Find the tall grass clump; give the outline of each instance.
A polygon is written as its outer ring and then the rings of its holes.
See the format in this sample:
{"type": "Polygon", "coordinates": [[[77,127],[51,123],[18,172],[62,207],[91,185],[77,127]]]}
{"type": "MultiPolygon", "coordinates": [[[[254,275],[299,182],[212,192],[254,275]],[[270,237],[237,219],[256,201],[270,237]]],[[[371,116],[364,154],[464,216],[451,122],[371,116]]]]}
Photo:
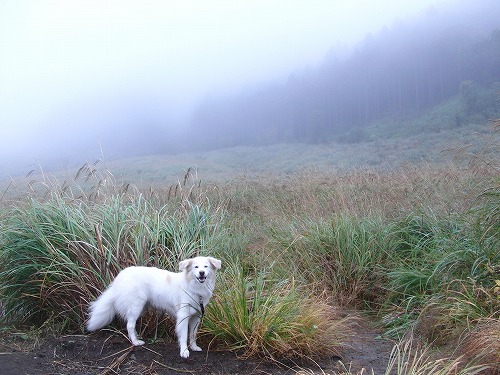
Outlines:
{"type": "MultiPolygon", "coordinates": [[[[472,228],[476,231],[476,235],[479,239],[480,244],[484,250],[484,255],[487,259],[490,267],[494,267],[500,263],[499,255],[500,243],[500,177],[497,177],[490,186],[482,192],[478,197],[476,205],[472,209],[472,228]]],[[[500,272],[500,267],[497,267],[497,272],[500,272]]]]}
{"type": "Polygon", "coordinates": [[[440,221],[431,214],[413,214],[396,222],[392,222],[392,230],[390,234],[393,246],[388,252],[389,256],[386,273],[389,281],[388,288],[389,298],[398,301],[404,300],[408,302],[417,300],[439,288],[447,270],[439,266],[443,259],[450,256],[450,252],[446,252],[444,246],[448,237],[454,229],[449,221],[440,221]]]}
{"type": "Polygon", "coordinates": [[[241,356],[264,356],[276,359],[295,357],[317,357],[330,354],[339,354],[349,333],[353,318],[344,318],[329,304],[324,296],[315,296],[300,287],[291,274],[289,279],[274,279],[271,272],[265,271],[246,274],[239,264],[230,264],[221,276],[218,291],[214,296],[207,310],[202,331],[213,338],[213,344],[222,346],[238,352],[241,356]]]}
{"type": "Polygon", "coordinates": [[[348,215],[337,215],[330,219],[317,222],[303,221],[294,225],[287,233],[275,231],[275,240],[282,250],[284,258],[294,259],[294,262],[284,261],[283,268],[290,267],[285,271],[292,274],[299,270],[299,274],[309,283],[313,284],[318,290],[329,290],[337,302],[344,306],[360,303],[369,303],[374,301],[377,297],[380,280],[379,268],[385,256],[386,243],[383,223],[380,219],[368,218],[358,219],[348,215]]]}
{"type": "Polygon", "coordinates": [[[450,338],[466,329],[469,324],[484,317],[500,316],[500,302],[492,297],[492,291],[498,272],[496,268],[500,261],[498,249],[494,250],[478,235],[478,231],[467,224],[465,214],[443,220],[430,213],[422,214],[407,217],[393,224],[391,234],[393,247],[390,251],[385,268],[388,281],[386,293],[386,306],[388,313],[383,319],[390,334],[403,334],[417,326],[428,335],[428,339],[444,343],[450,338]]]}
{"type": "Polygon", "coordinates": [[[54,188],[40,196],[32,194],[15,202],[1,215],[0,252],[0,297],[3,309],[2,319],[14,322],[25,322],[38,325],[50,318],[65,322],[72,329],[81,329],[89,302],[95,299],[121,269],[131,265],[157,266],[175,270],[179,260],[210,251],[215,239],[219,234],[223,211],[222,206],[215,206],[199,197],[195,203],[184,197],[177,199],[172,198],[162,203],[151,195],[147,195],[135,189],[124,190],[111,187],[96,194],[80,194],[76,196],[64,189],[54,188]]]}

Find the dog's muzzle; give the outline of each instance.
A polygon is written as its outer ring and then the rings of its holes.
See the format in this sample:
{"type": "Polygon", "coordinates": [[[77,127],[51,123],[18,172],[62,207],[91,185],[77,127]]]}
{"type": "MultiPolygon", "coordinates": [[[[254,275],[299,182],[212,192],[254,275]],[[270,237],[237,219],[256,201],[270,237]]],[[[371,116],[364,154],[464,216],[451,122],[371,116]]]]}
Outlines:
{"type": "Polygon", "coordinates": [[[198,277],[197,275],[196,280],[197,278],[198,282],[203,283],[206,281],[206,277],[207,278],[205,273],[204,272],[200,272],[198,277]]]}

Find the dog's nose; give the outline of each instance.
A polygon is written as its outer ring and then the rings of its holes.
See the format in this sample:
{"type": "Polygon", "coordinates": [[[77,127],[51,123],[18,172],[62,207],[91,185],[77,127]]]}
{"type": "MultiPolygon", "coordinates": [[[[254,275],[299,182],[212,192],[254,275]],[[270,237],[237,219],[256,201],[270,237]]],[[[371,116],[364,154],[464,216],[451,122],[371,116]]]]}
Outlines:
{"type": "Polygon", "coordinates": [[[200,276],[204,276],[205,275],[205,271],[201,270],[200,269],[199,274],[200,276]]]}

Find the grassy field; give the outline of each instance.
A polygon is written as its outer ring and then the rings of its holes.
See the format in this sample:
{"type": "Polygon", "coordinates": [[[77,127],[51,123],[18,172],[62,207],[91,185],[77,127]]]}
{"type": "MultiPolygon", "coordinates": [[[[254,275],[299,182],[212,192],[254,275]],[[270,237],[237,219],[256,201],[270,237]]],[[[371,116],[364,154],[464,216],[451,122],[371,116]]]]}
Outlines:
{"type": "MultiPolygon", "coordinates": [[[[224,267],[218,279],[217,292],[207,311],[202,332],[214,345],[239,352],[246,356],[289,357],[332,355],[338,351],[355,322],[341,312],[353,309],[376,317],[386,335],[400,341],[387,368],[402,374],[494,373],[500,370],[500,189],[497,135],[483,130],[484,142],[468,146],[468,141],[444,132],[457,142],[453,156],[437,146],[444,139],[429,135],[425,147],[411,164],[418,142],[410,137],[398,141],[378,140],[353,146],[292,146],[262,147],[257,151],[243,148],[172,158],[155,157],[108,163],[86,164],[78,170],[57,174],[35,174],[10,184],[4,191],[0,213],[0,294],[3,323],[50,327],[65,332],[82,332],[88,305],[123,267],[134,264],[153,265],[175,270],[178,260],[200,253],[222,258],[224,267]],[[375,160],[346,168],[333,160],[375,160]],[[190,160],[200,164],[180,172],[190,160]]],[[[146,314],[143,324],[157,336],[157,315],[146,314]]]]}

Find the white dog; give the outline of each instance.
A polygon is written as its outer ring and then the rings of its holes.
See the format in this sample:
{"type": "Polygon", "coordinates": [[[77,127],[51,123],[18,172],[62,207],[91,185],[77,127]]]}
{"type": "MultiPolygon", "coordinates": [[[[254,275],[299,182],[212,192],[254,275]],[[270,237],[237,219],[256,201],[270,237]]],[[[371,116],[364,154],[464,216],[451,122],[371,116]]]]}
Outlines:
{"type": "Polygon", "coordinates": [[[184,260],[179,263],[180,272],[175,273],[153,267],[129,267],[121,271],[105,292],[95,301],[90,306],[90,316],[86,326],[89,331],[95,331],[111,323],[116,314],[126,320],[129,339],[133,345],[143,345],[144,341],[137,339],[136,322],[147,303],[159,309],[164,310],[176,319],[176,331],[180,349],[180,357],[189,358],[188,337],[191,350],[196,351],[202,350],[196,343],[196,335],[201,318],[214,290],[216,270],[221,268],[221,261],[211,257],[197,257],[190,259],[184,260]]]}

